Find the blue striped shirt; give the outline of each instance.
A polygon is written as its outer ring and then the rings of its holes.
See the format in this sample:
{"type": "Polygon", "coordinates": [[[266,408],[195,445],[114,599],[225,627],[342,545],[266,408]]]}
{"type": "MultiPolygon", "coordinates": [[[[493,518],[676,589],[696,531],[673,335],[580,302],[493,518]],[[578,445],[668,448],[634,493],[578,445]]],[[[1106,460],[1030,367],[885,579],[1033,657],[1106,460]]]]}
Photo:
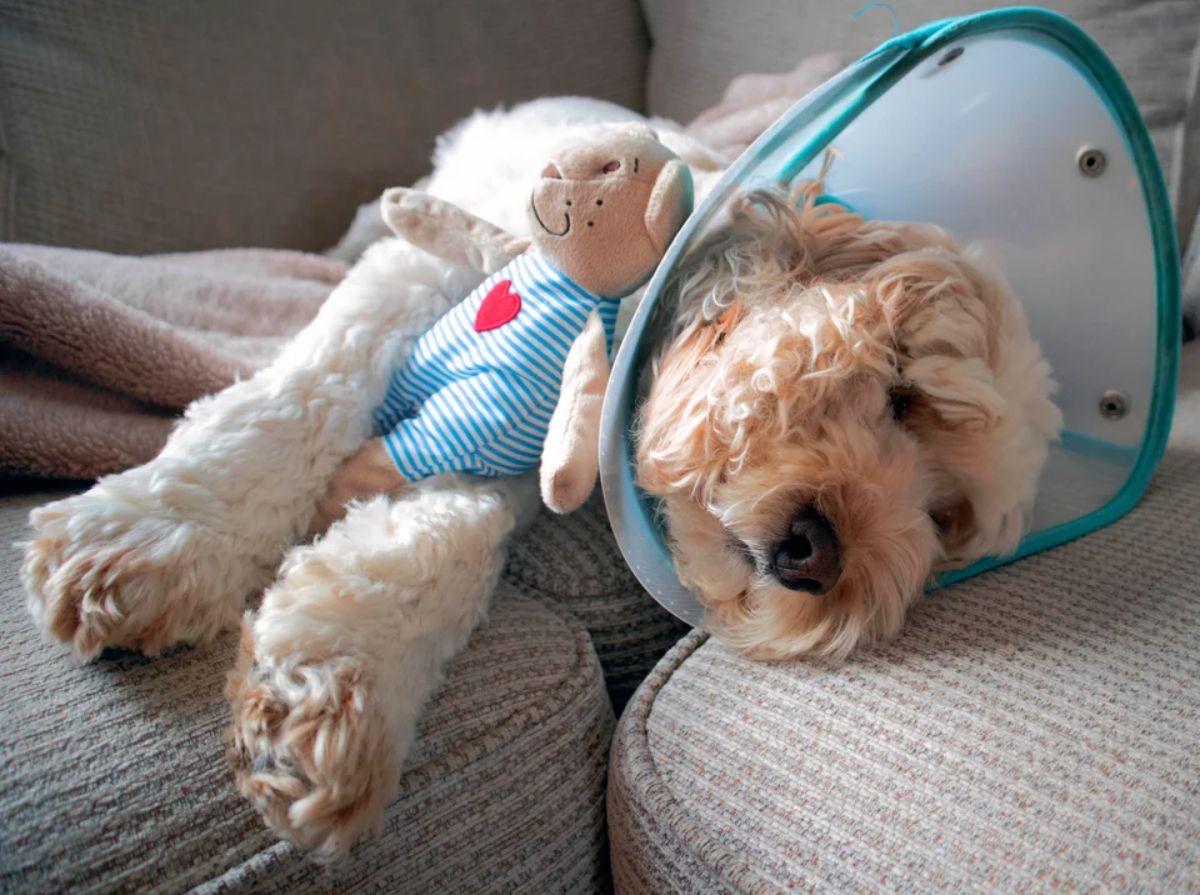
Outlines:
{"type": "Polygon", "coordinates": [[[442,472],[458,471],[491,476],[520,474],[539,465],[547,429],[558,399],[566,356],[594,309],[599,314],[611,352],[619,301],[591,295],[532,251],[519,256],[487,280],[418,339],[408,360],[394,373],[382,405],[374,416],[397,468],[410,482],[442,472]]]}

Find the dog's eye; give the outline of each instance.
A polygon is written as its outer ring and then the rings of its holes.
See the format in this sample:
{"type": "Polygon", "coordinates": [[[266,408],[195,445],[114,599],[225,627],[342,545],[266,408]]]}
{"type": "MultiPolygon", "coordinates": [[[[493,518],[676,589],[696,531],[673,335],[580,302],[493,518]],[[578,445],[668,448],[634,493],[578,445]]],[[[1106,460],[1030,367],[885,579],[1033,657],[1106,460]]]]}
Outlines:
{"type": "Polygon", "coordinates": [[[912,405],[913,396],[911,390],[905,387],[895,387],[889,393],[889,399],[893,418],[899,421],[904,419],[907,415],[912,405]]]}
{"type": "Polygon", "coordinates": [[[929,515],[946,549],[952,552],[961,548],[968,542],[975,532],[974,522],[975,518],[973,505],[967,498],[960,498],[956,502],[944,504],[930,509],[929,515]]]}

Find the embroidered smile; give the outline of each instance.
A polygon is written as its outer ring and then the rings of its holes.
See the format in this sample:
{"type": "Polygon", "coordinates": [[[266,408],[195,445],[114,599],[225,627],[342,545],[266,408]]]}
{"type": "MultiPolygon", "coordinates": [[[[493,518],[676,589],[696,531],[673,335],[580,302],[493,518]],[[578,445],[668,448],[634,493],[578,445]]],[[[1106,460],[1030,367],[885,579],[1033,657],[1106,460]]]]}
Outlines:
{"type": "Polygon", "coordinates": [[[556,232],[550,229],[541,218],[537,208],[535,199],[533,193],[530,196],[530,204],[532,212],[537,222],[545,232],[553,236],[559,237],[564,236],[570,231],[571,225],[571,220],[568,212],[563,212],[565,223],[564,229],[560,232],[556,232]]]}

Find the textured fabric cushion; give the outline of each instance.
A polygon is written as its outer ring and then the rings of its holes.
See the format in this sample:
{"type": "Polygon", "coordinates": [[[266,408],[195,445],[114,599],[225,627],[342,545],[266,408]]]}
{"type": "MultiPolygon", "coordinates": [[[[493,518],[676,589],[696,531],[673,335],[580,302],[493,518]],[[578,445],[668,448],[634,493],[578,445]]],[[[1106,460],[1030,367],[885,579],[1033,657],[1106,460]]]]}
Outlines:
{"type": "Polygon", "coordinates": [[[1187,351],[1187,374],[1172,445],[1144,501],[1124,519],[1086,538],[958,585],[918,606],[902,638],[833,669],[802,663],[751,663],[696,633],[666,656],[627,707],[614,742],[609,789],[610,833],[617,890],[625,893],[826,891],[1179,892],[1200,890],[1200,585],[1195,570],[1200,531],[1200,345],[1187,351]]]}
{"type": "Polygon", "coordinates": [[[607,520],[601,495],[598,490],[582,509],[565,517],[543,511],[527,534],[513,544],[504,577],[522,592],[553,601],[570,611],[587,627],[604,671],[610,695],[617,713],[658,659],[690,629],[671,615],[643,590],[619,552],[607,520]]]}
{"type": "MultiPolygon", "coordinates": [[[[717,101],[730,78],[743,72],[783,72],[809,53],[838,51],[851,61],[891,36],[893,20],[885,9],[875,9],[854,20],[850,16],[863,5],[857,1],[832,3],[815,0],[749,0],[733,4],[722,0],[642,0],[653,43],[647,86],[649,112],[686,120],[717,101]]],[[[1200,107],[1194,73],[1200,41],[1200,4],[1194,0],[1059,0],[1030,4],[1063,12],[1088,31],[1112,58],[1135,95],[1153,137],[1179,211],[1181,235],[1186,237],[1200,200],[1200,107]]],[[[932,20],[980,11],[1000,5],[992,0],[892,0],[904,32],[932,20]]]]}
{"type": "Polygon", "coordinates": [[[61,0],[8,0],[0,6],[0,241],[42,242],[134,252],[242,245],[321,249],[333,244],[352,218],[355,207],[389,185],[411,182],[427,172],[433,137],[472,109],[554,93],[579,93],[637,106],[641,104],[646,43],[635,0],[523,0],[519,3],[448,4],[437,0],[369,0],[350,4],[323,0],[209,0],[114,0],[101,4],[61,0]]]}
{"type": "MultiPolygon", "coordinates": [[[[126,652],[80,668],[59,647],[42,643],[26,613],[11,550],[0,569],[0,794],[0,891],[117,891],[286,892],[371,890],[417,892],[603,891],[607,884],[603,803],[605,764],[613,717],[587,633],[566,614],[503,587],[489,618],[456,662],[426,715],[398,799],[388,810],[383,837],[360,846],[345,861],[323,868],[276,839],[237,794],[223,756],[228,710],[220,693],[236,646],[231,636],[207,651],[185,649],[152,661],[126,652]]],[[[0,504],[0,543],[10,544],[22,534],[25,515],[41,498],[6,498],[0,504]]]]}

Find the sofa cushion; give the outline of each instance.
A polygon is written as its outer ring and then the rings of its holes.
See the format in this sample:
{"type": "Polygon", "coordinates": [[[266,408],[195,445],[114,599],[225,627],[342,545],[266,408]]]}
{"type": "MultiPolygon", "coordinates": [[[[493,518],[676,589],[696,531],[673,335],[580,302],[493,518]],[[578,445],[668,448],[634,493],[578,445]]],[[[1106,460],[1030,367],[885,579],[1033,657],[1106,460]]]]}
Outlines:
{"type": "MultiPolygon", "coordinates": [[[[748,0],[734,4],[719,0],[642,0],[653,43],[647,85],[647,103],[651,113],[687,120],[717,101],[731,78],[744,72],[783,72],[811,53],[840,52],[850,62],[892,36],[893,20],[886,8],[867,10],[858,19],[851,16],[862,5],[804,0],[748,0]]],[[[1189,0],[1115,0],[1101,4],[1091,0],[1056,0],[1028,5],[1047,7],[1067,15],[1089,32],[1111,57],[1134,93],[1154,141],[1179,212],[1181,236],[1186,237],[1200,202],[1200,99],[1197,95],[1195,67],[1200,51],[1200,3],[1189,0]]],[[[892,0],[903,32],[934,20],[986,10],[999,5],[993,0],[892,0]]]]}
{"type": "Polygon", "coordinates": [[[605,674],[609,692],[617,713],[659,658],[689,630],[689,626],[675,618],[646,593],[623,560],[608,522],[601,493],[597,491],[581,510],[563,517],[544,510],[528,532],[512,545],[504,578],[522,592],[549,600],[571,611],[588,629],[605,674]]]}
{"type": "MultiPolygon", "coordinates": [[[[389,808],[382,837],[359,845],[348,859],[324,868],[274,837],[237,793],[223,755],[228,709],[221,695],[236,643],[232,634],[206,650],[184,649],[154,660],[115,651],[81,668],[60,647],[42,642],[26,612],[11,550],[0,568],[0,666],[5,695],[0,702],[0,891],[146,891],[294,892],[362,889],[473,892],[548,891],[593,892],[606,887],[603,787],[612,713],[586,632],[570,615],[502,586],[487,622],[455,661],[425,717],[397,799],[389,808]]],[[[0,500],[0,544],[20,538],[26,514],[44,495],[0,500]]]]}
{"type": "Polygon", "coordinates": [[[387,186],[411,182],[428,171],[434,136],[473,109],[555,93],[591,95],[634,106],[641,103],[646,44],[636,0],[526,0],[519,4],[449,4],[435,0],[376,0],[338,4],[320,0],[213,0],[199,4],[181,0],[115,0],[99,5],[66,0],[9,0],[0,6],[0,241],[42,242],[131,253],[233,245],[274,246],[318,250],[333,244],[352,219],[355,207],[387,186]]]}
{"type": "Polygon", "coordinates": [[[619,892],[932,891],[1194,891],[1200,884],[1200,583],[1194,570],[1200,544],[1200,345],[1186,353],[1186,376],[1171,446],[1143,502],[1122,520],[1085,538],[957,585],[918,604],[901,639],[832,668],[803,663],[755,663],[740,658],[702,634],[692,634],[666,656],[626,708],[614,745],[608,790],[614,877],[619,892]]]}

